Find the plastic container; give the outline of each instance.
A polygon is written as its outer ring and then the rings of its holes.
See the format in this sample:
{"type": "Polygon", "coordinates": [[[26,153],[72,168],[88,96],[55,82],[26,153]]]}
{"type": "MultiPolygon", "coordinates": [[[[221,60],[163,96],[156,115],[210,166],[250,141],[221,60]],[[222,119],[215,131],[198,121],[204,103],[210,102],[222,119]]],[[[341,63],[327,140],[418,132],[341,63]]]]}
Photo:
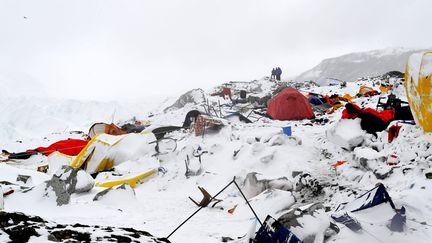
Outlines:
{"type": "Polygon", "coordinates": [[[291,126],[286,126],[288,127],[283,127],[282,129],[284,134],[288,135],[286,136],[291,136],[292,135],[292,131],[291,126]]]}

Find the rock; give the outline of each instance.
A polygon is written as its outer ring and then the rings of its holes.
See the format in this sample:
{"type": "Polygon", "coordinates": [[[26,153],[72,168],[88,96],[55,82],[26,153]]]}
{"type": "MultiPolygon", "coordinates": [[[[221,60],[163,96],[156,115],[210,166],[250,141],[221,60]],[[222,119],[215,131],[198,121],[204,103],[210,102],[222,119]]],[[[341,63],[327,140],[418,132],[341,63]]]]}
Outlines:
{"type": "Polygon", "coordinates": [[[20,181],[24,183],[25,184],[27,184],[29,182],[30,184],[31,180],[31,176],[25,175],[18,175],[16,181],[18,182],[20,181]]]}
{"type": "Polygon", "coordinates": [[[133,188],[128,184],[125,183],[115,188],[108,188],[96,194],[94,198],[93,197],[93,201],[110,200],[114,200],[118,199],[127,200],[130,198],[135,198],[135,192],[133,188]]]}
{"type": "Polygon", "coordinates": [[[251,198],[256,196],[268,189],[277,189],[287,191],[291,191],[293,188],[292,182],[287,179],[286,177],[282,177],[277,179],[263,179],[259,180],[257,177],[257,173],[256,172],[252,172],[247,174],[245,179],[243,182],[243,187],[242,189],[244,193],[247,198],[251,198]]]}
{"type": "Polygon", "coordinates": [[[157,238],[145,231],[138,230],[131,228],[95,226],[78,224],[71,225],[63,224],[58,224],[54,222],[48,222],[37,216],[31,216],[15,212],[0,212],[0,234],[2,239],[10,238],[10,242],[26,242],[30,241],[42,242],[46,242],[47,240],[57,242],[141,242],[168,243],[169,241],[165,238],[157,238]]]}
{"type": "Polygon", "coordinates": [[[348,119],[342,119],[337,122],[335,126],[332,127],[326,131],[326,135],[327,139],[333,143],[342,147],[348,150],[351,150],[356,147],[363,143],[366,132],[362,130],[360,125],[361,119],[355,119],[354,120],[348,119]]]}
{"type": "Polygon", "coordinates": [[[58,207],[69,203],[71,193],[77,193],[86,192],[92,189],[94,185],[94,179],[84,171],[80,169],[75,169],[69,166],[64,166],[54,174],[50,180],[46,181],[41,185],[24,192],[25,193],[31,191],[36,191],[36,193],[42,193],[42,197],[50,198],[54,196],[58,207]]]}
{"type": "Polygon", "coordinates": [[[64,181],[57,177],[53,176],[50,180],[45,182],[45,192],[44,197],[50,197],[52,196],[51,192],[54,192],[56,199],[57,205],[60,206],[64,205],[69,203],[70,199],[70,194],[68,191],[66,183],[64,181]]]}
{"type": "Polygon", "coordinates": [[[63,181],[66,185],[67,191],[69,194],[86,192],[92,189],[95,183],[94,182],[93,178],[86,172],[80,169],[75,169],[69,166],[62,166],[53,176],[53,178],[57,178],[63,181]]]}
{"type": "Polygon", "coordinates": [[[309,173],[302,173],[295,178],[296,182],[295,183],[295,191],[300,192],[300,191],[308,193],[312,193],[313,196],[317,196],[323,192],[323,186],[319,183],[317,179],[313,178],[309,173]]]}
{"type": "Polygon", "coordinates": [[[187,104],[189,103],[193,104],[197,104],[201,103],[205,101],[204,91],[201,89],[194,89],[187,92],[179,97],[174,104],[164,109],[164,112],[166,112],[170,110],[179,109],[183,107],[187,104]]]}
{"type": "Polygon", "coordinates": [[[83,170],[78,170],[76,177],[77,181],[75,187],[75,193],[81,193],[90,191],[94,186],[95,184],[94,180],[88,173],[83,170]]]}

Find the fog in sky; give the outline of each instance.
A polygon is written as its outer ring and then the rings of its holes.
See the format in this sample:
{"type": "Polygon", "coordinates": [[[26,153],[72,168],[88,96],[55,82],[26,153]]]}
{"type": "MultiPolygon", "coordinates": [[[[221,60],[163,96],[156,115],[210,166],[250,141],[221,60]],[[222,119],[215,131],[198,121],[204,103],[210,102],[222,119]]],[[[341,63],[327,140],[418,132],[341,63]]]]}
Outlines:
{"type": "Polygon", "coordinates": [[[49,96],[89,99],[133,99],[157,95],[167,95],[178,94],[195,87],[208,88],[226,81],[253,80],[268,75],[273,67],[281,66],[284,78],[292,77],[318,64],[322,59],[352,52],[400,46],[404,47],[421,48],[432,46],[432,33],[430,29],[432,1],[402,0],[237,0],[80,0],[0,0],[0,81],[5,85],[13,82],[15,86],[28,85],[37,93],[46,92],[49,96]]]}

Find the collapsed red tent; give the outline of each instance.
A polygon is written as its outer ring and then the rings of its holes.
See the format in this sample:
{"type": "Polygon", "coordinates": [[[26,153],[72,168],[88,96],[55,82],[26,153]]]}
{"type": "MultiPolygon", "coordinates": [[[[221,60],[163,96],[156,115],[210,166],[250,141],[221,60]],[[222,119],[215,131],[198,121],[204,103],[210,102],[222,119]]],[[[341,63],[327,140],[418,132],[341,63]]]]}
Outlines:
{"type": "Polygon", "coordinates": [[[43,154],[47,156],[56,151],[58,151],[62,153],[67,155],[74,156],[78,155],[81,150],[87,145],[88,141],[84,140],[76,139],[69,139],[65,140],[61,140],[52,144],[47,147],[40,147],[33,149],[28,150],[25,152],[38,152],[43,154]]]}
{"type": "MultiPolygon", "coordinates": [[[[33,149],[26,150],[25,152],[13,153],[9,154],[8,159],[27,159],[32,155],[39,153],[43,153],[42,154],[47,156],[56,151],[60,152],[67,155],[74,156],[78,155],[81,150],[86,146],[88,142],[87,140],[73,139],[69,139],[65,140],[61,140],[56,142],[52,144],[47,147],[40,147],[33,149]]],[[[4,150],[3,153],[8,153],[8,152],[4,150]]]]}
{"type": "Polygon", "coordinates": [[[267,114],[273,119],[278,120],[295,120],[310,119],[315,117],[311,106],[306,97],[302,95],[299,91],[293,88],[286,88],[271,99],[268,104],[267,114]]]}

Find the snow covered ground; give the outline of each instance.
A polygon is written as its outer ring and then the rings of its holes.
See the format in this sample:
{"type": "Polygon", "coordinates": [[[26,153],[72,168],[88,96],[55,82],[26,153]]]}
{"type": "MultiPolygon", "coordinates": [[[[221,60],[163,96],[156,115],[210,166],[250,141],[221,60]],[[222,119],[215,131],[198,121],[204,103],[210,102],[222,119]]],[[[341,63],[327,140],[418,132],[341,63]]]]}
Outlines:
{"type": "MultiPolygon", "coordinates": [[[[318,235],[329,225],[331,214],[340,203],[351,201],[379,183],[384,183],[397,208],[404,206],[407,210],[406,230],[401,233],[392,232],[385,226],[392,217],[385,208],[374,208],[365,213],[353,213],[364,229],[363,233],[355,233],[340,224],[340,233],[329,237],[326,242],[429,242],[432,237],[431,182],[424,174],[432,171],[432,137],[422,132],[419,127],[403,124],[398,138],[392,144],[387,141],[388,131],[379,132],[377,138],[365,134],[363,143],[351,152],[328,140],[325,132],[339,123],[342,108],[331,114],[325,114],[316,118],[327,118],[329,122],[299,121],[274,121],[267,118],[262,118],[248,125],[237,121],[230,121],[217,133],[196,137],[193,132],[182,130],[166,135],[177,140],[177,151],[157,156],[146,155],[139,159],[139,163],[154,163],[154,158],[164,170],[135,188],[135,196],[121,194],[109,200],[93,201],[94,196],[103,189],[95,187],[87,193],[73,194],[69,204],[58,207],[53,199],[22,193],[18,190],[4,199],[4,210],[10,212],[21,212],[61,224],[81,224],[126,227],[147,231],[158,237],[165,237],[198,208],[187,196],[199,201],[202,196],[196,186],[201,186],[214,195],[235,178],[242,188],[262,222],[269,213],[276,219],[285,214],[292,208],[320,202],[329,210],[322,210],[313,216],[306,216],[298,220],[303,227],[292,227],[292,231],[300,237],[314,236],[315,242],[323,242],[318,235]],[[196,176],[186,177],[185,159],[188,154],[191,159],[191,167],[199,167],[199,161],[190,154],[199,147],[206,152],[202,156],[202,173],[196,176]],[[298,188],[300,172],[310,174],[310,178],[324,188],[318,192],[313,188],[298,188]],[[258,180],[280,179],[282,186],[276,182],[270,186],[252,187],[245,178],[255,172],[258,180]],[[386,165],[387,157],[393,154],[398,155],[400,162],[396,165],[386,165]],[[282,133],[282,127],[291,126],[293,135],[289,137],[282,133]],[[331,165],[343,160],[348,161],[336,169],[331,165]]],[[[152,123],[149,129],[167,125],[181,125],[187,112],[196,108],[202,109],[201,104],[188,104],[182,108],[163,113],[162,109],[172,104],[174,100],[168,100],[158,107],[149,107],[144,104],[137,106],[123,106],[113,103],[89,103],[73,101],[23,99],[23,98],[0,100],[2,116],[0,122],[1,147],[8,150],[17,151],[51,143],[59,139],[82,136],[69,131],[81,130],[85,132],[94,121],[111,121],[115,109],[115,121],[125,120],[134,116],[152,123]]],[[[216,198],[224,200],[214,208],[208,207],[203,209],[169,238],[171,242],[247,242],[244,237],[256,226],[254,216],[235,186],[231,185],[216,198]],[[235,207],[233,214],[227,211],[235,207]]],[[[0,179],[28,187],[36,186],[52,176],[34,171],[36,166],[47,160],[42,156],[33,156],[28,161],[0,163],[0,179]],[[25,183],[16,181],[18,174],[31,175],[32,181],[25,183]]],[[[356,94],[360,85],[367,84],[378,88],[372,79],[359,82],[349,82],[344,89],[335,86],[315,87],[305,87],[301,90],[325,94],[356,94]]],[[[257,96],[263,96],[275,88],[275,84],[266,78],[251,83],[234,84],[234,88],[247,88],[253,86],[257,96]]],[[[355,99],[355,103],[363,107],[375,107],[379,96],[355,99]]],[[[228,100],[207,95],[214,90],[205,94],[211,104],[227,104],[228,100]]],[[[43,234],[38,238],[32,237],[30,242],[45,242],[47,236],[43,234]]],[[[405,100],[403,87],[399,85],[394,92],[405,100]]],[[[8,186],[3,185],[3,191],[8,191],[8,186]]],[[[4,232],[0,239],[7,240],[4,232]]]]}

